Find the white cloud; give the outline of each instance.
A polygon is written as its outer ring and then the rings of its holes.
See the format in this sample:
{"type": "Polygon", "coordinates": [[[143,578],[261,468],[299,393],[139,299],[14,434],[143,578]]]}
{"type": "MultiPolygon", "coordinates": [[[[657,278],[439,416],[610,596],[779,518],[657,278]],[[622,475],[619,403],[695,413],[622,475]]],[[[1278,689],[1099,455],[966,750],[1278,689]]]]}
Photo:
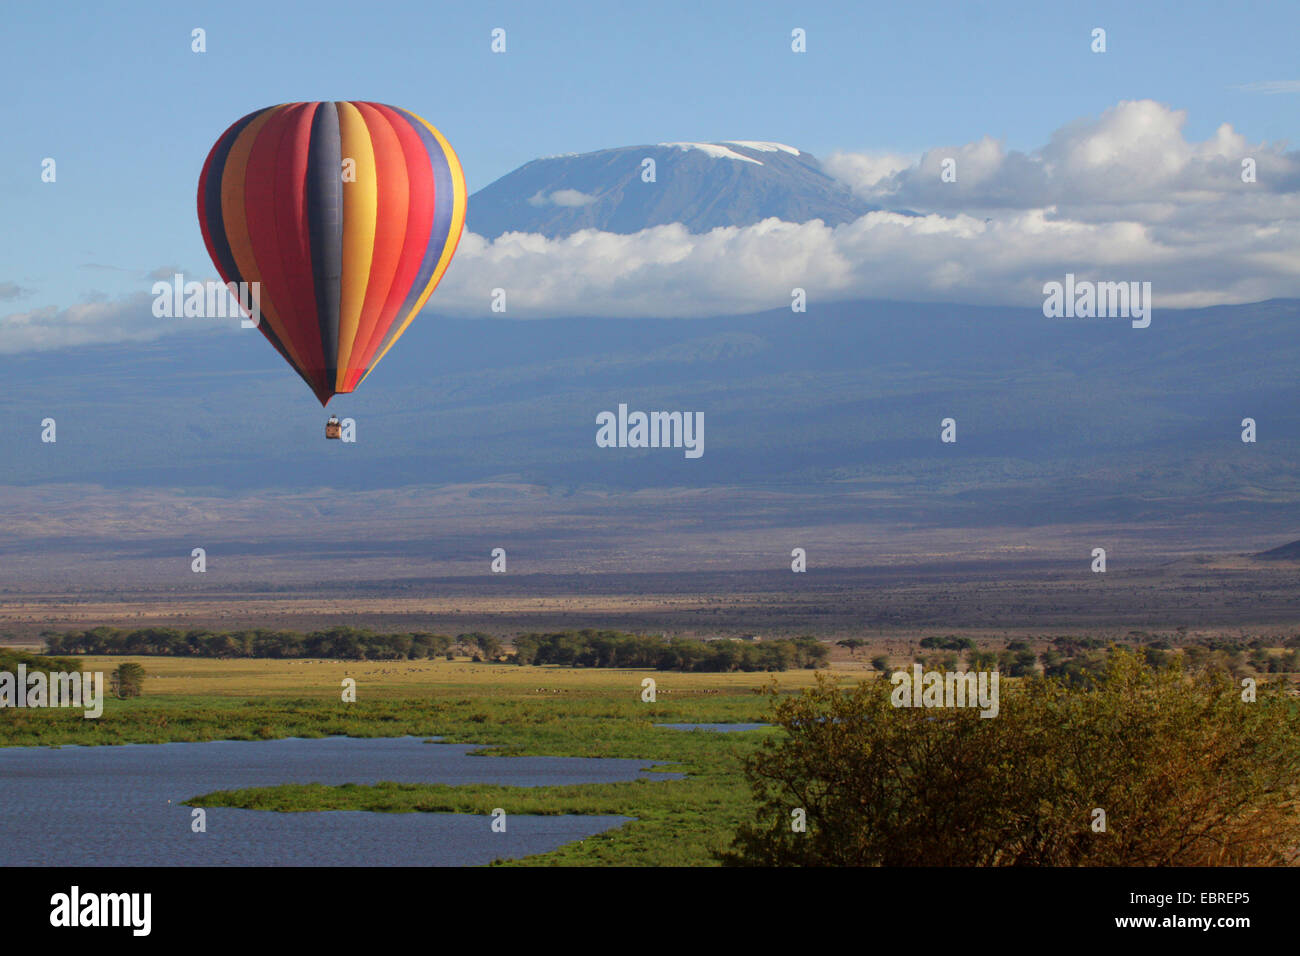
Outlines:
{"type": "Polygon", "coordinates": [[[551,192],[550,201],[556,205],[564,207],[578,207],[590,204],[595,201],[596,196],[585,194],[575,189],[562,189],[551,192]]]}
{"type": "Polygon", "coordinates": [[[170,334],[238,327],[238,319],[158,319],[152,314],[153,295],[141,293],[109,301],[82,302],[65,308],[47,306],[0,317],[0,354],[50,350],[68,347],[150,341],[170,334]]]}
{"type": "Polygon", "coordinates": [[[1199,231],[1148,226],[1136,221],[1086,222],[1061,218],[1052,210],[1016,210],[992,220],[966,214],[911,216],[879,211],[831,229],[819,221],[794,225],[770,219],[750,227],[727,227],[700,236],[674,223],[627,236],[588,230],[554,241],[535,234],[509,233],[492,242],[469,234],[430,306],[434,312],[486,316],[492,288],[507,289],[508,316],[698,317],[788,307],[793,287],[805,288],[811,303],[865,298],[1040,306],[1043,282],[1071,273],[1106,281],[1151,281],[1157,306],[1167,308],[1254,301],[1300,291],[1300,220],[1268,224],[1221,222],[1199,231]]]}
{"type": "Polygon", "coordinates": [[[823,162],[823,166],[830,175],[861,188],[871,187],[892,175],[908,168],[915,162],[917,158],[889,153],[862,153],[834,152],[823,162]]]}
{"type": "Polygon", "coordinates": [[[548,205],[553,205],[563,207],[579,207],[587,205],[595,201],[597,197],[572,189],[560,189],[547,194],[542,190],[527,200],[530,205],[537,207],[548,205]]]}
{"type": "Polygon", "coordinates": [[[1232,210],[1240,221],[1257,220],[1285,193],[1293,197],[1300,187],[1300,154],[1286,151],[1281,144],[1249,143],[1226,122],[1205,142],[1190,142],[1181,134],[1187,114],[1150,100],[1121,102],[1098,117],[1072,123],[1056,131],[1045,146],[1031,153],[1007,150],[990,136],[971,143],[928,150],[918,161],[883,176],[869,161],[850,155],[833,157],[830,170],[863,197],[877,203],[929,211],[977,211],[1057,207],[1058,215],[1092,221],[1182,219],[1190,221],[1232,210]],[[1242,159],[1249,157],[1257,163],[1257,183],[1242,182],[1242,159]],[[956,160],[956,182],[944,182],[940,174],[945,159],[956,160]]]}

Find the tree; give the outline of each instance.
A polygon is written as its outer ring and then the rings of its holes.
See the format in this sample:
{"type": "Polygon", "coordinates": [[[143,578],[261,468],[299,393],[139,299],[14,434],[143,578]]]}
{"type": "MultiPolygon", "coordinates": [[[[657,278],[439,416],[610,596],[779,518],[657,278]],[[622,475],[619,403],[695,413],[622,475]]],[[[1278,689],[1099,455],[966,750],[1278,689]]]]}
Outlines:
{"type": "Polygon", "coordinates": [[[791,642],[796,652],[795,666],[811,669],[815,669],[829,660],[830,648],[815,637],[807,635],[794,638],[791,642]]]}
{"type": "Polygon", "coordinates": [[[1021,648],[1017,650],[1008,649],[997,653],[998,670],[1005,676],[1017,677],[1030,676],[1035,673],[1038,659],[1036,654],[1021,642],[1012,642],[1022,644],[1021,648]]]}
{"type": "Polygon", "coordinates": [[[855,638],[842,640],[837,642],[837,646],[844,647],[849,650],[851,658],[856,658],[856,651],[866,645],[866,641],[855,638]]]}
{"type": "Polygon", "coordinates": [[[542,642],[538,634],[520,634],[513,640],[515,653],[512,659],[514,663],[521,665],[533,664],[542,642]]]}
{"type": "Polygon", "coordinates": [[[136,697],[142,695],[145,671],[141,664],[133,662],[128,662],[120,665],[113,671],[111,682],[112,690],[115,696],[122,698],[136,697]]]}

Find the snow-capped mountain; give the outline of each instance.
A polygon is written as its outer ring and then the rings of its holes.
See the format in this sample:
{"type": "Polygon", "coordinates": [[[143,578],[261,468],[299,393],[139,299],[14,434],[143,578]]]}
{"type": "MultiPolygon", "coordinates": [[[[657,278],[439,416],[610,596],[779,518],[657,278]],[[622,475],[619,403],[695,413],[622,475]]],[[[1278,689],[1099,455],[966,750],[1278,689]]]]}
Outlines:
{"type": "Polygon", "coordinates": [[[467,229],[492,239],[508,231],[540,233],[550,237],[566,236],[587,227],[626,235],[658,224],[681,223],[692,233],[704,232],[720,226],[744,226],[772,217],[795,223],[819,219],[831,226],[853,220],[876,208],[853,195],[846,186],[829,176],[812,155],[785,144],[753,141],[730,141],[713,143],[672,143],[627,147],[536,159],[470,196],[467,229]]]}

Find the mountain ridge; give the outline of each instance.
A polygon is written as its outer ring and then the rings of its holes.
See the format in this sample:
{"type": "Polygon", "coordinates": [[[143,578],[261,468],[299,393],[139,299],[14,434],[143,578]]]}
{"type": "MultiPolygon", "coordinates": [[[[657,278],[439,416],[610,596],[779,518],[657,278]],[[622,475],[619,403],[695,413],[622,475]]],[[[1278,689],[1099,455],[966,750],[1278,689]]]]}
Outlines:
{"type": "Polygon", "coordinates": [[[673,487],[787,488],[813,495],[860,493],[914,522],[1126,521],[1142,514],[1256,516],[1289,527],[1299,495],[1300,413],[1294,402],[1294,368],[1300,365],[1300,300],[1277,300],[1250,305],[1162,311],[1150,329],[1135,331],[1125,322],[1055,322],[1033,309],[871,302],[827,304],[800,316],[784,310],[709,319],[420,319],[359,393],[339,397],[336,413],[358,421],[357,445],[324,441],[322,411],[254,331],[232,330],[131,345],[90,347],[12,357],[0,406],[7,441],[0,486],[94,482],[108,487],[284,489],[331,486],[349,494],[414,485],[472,483],[511,473],[539,486],[620,491],[673,487]],[[678,452],[597,448],[595,416],[623,402],[636,409],[703,411],[707,420],[705,454],[693,461],[678,452]],[[47,416],[58,420],[58,444],[42,444],[37,426],[47,416]],[[1259,422],[1259,443],[1241,443],[1239,422],[1247,415],[1259,422]],[[939,442],[940,421],[957,419],[957,444],[939,442]]]}

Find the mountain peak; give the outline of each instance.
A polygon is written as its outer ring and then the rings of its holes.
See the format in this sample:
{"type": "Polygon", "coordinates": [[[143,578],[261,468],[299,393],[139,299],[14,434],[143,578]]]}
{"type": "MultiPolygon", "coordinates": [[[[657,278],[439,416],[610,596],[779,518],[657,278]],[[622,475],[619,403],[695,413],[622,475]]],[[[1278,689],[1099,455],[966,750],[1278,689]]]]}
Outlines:
{"type": "Polygon", "coordinates": [[[469,201],[467,229],[492,240],[510,231],[537,233],[556,239],[588,228],[627,235],[658,225],[680,223],[695,234],[726,226],[748,226],[772,217],[799,224],[818,219],[831,226],[854,220],[875,209],[825,172],[814,155],[782,143],[767,141],[685,141],[605,149],[588,153],[551,156],[533,160],[474,194],[469,201]]]}

